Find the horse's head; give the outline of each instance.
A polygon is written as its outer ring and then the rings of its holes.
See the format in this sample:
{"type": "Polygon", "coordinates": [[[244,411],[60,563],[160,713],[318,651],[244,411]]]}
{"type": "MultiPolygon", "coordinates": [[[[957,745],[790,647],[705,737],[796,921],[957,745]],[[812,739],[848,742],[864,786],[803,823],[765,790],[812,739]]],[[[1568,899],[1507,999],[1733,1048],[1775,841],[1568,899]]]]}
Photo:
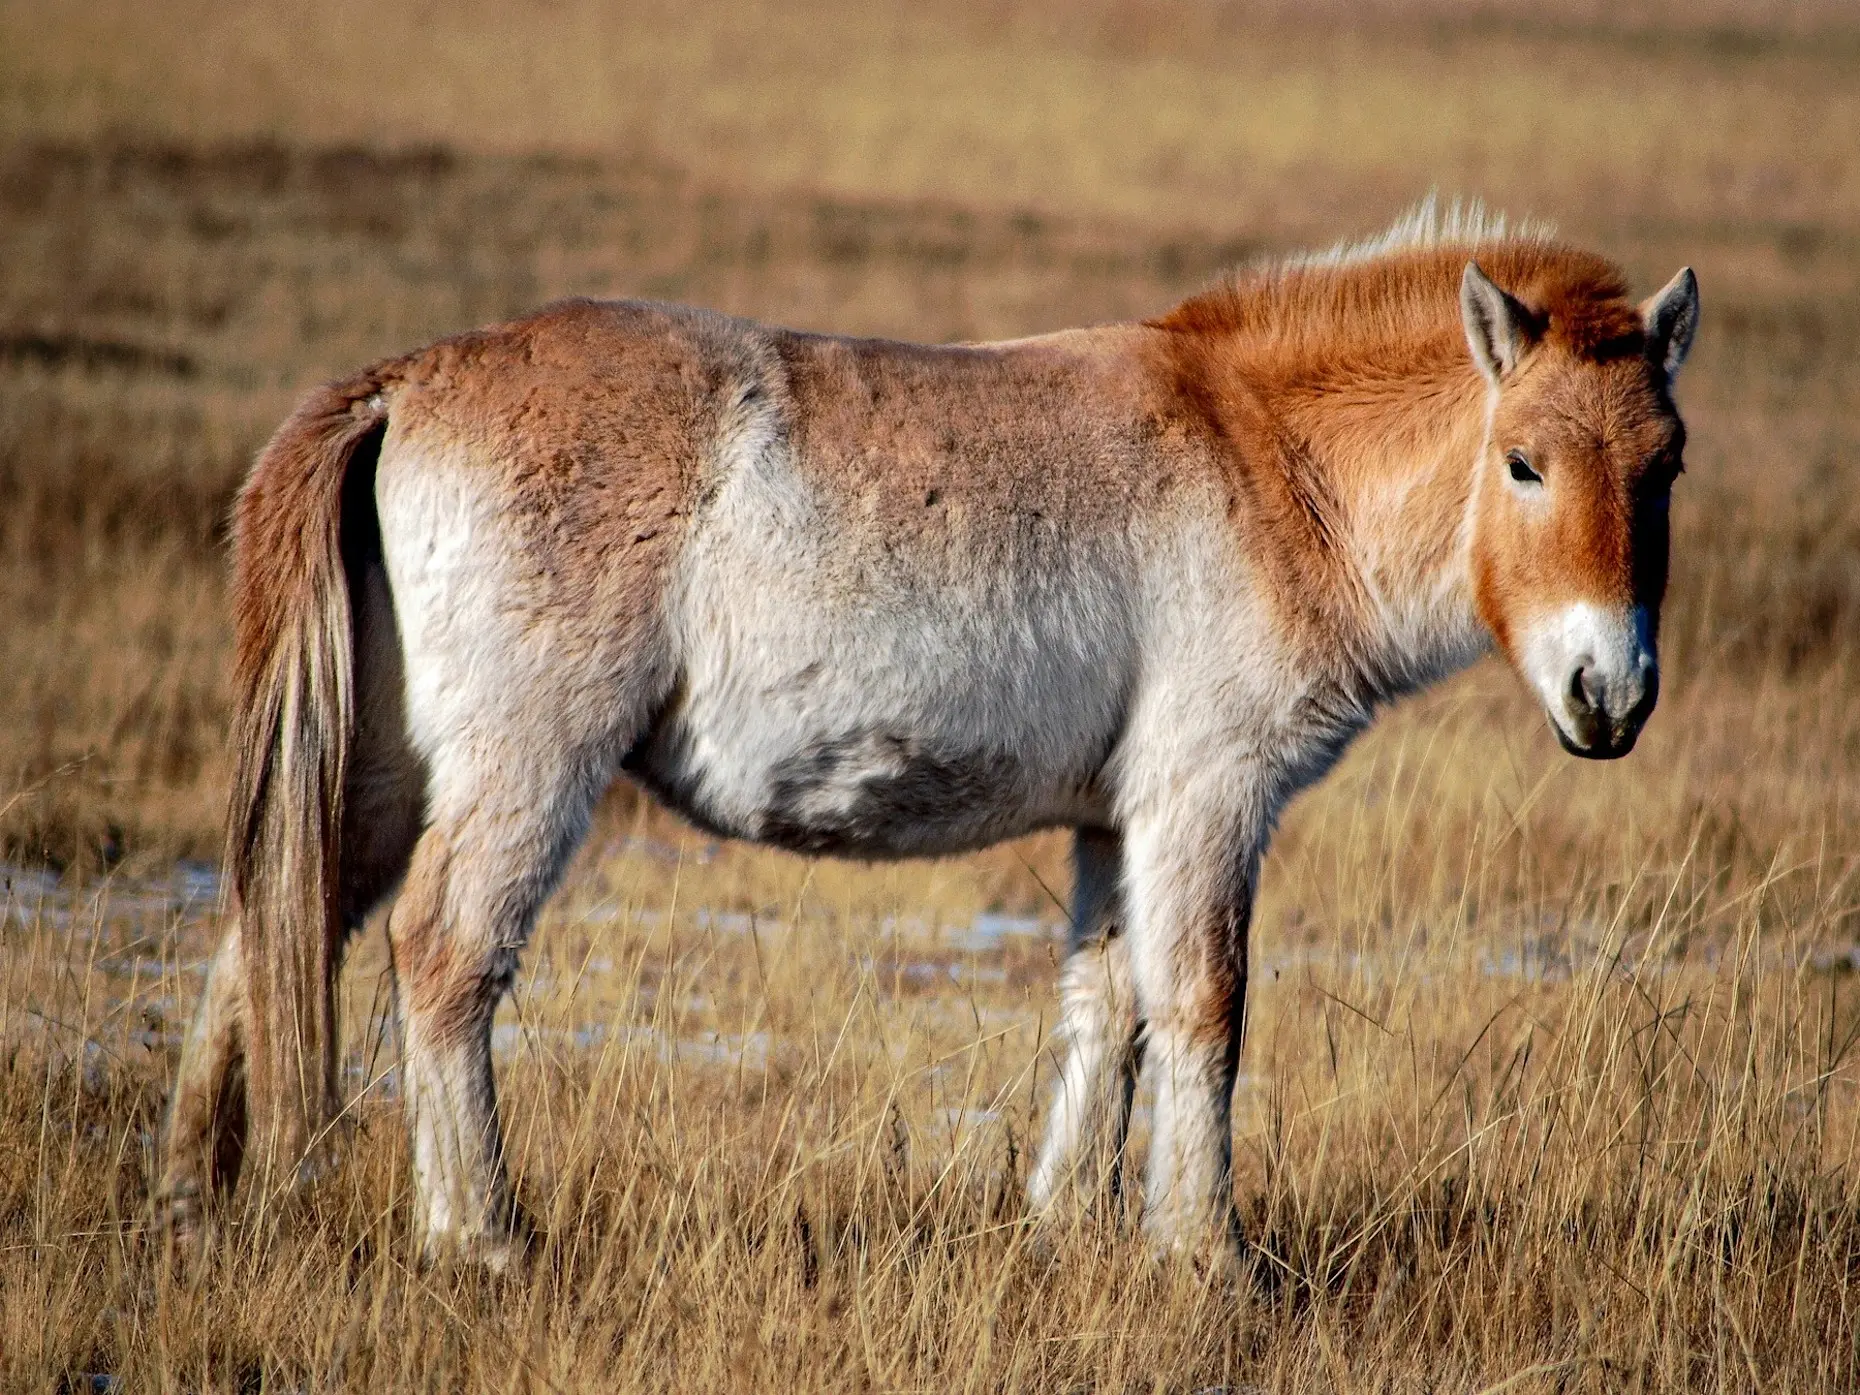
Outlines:
{"type": "Polygon", "coordinates": [[[1536,690],[1565,749],[1586,758],[1614,758],[1629,752],[1657,699],[1659,674],[1656,643],[1668,567],[1670,490],[1680,470],[1685,431],[1671,398],[1672,379],[1690,346],[1698,317],[1697,283],[1690,269],[1682,270],[1660,293],[1637,307],[1609,294],[1538,306],[1513,297],[1470,262],[1462,277],[1461,306],[1468,344],[1489,385],[1488,427],[1478,467],[1472,518],[1472,572],[1477,607],[1510,661],[1536,690]]]}

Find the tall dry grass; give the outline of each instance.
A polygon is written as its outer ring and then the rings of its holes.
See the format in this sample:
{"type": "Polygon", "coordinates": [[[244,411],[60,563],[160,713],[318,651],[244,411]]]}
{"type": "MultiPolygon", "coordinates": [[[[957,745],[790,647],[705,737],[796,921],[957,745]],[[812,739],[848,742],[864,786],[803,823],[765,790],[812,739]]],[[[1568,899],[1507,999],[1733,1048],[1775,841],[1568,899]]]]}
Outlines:
{"type": "Polygon", "coordinates": [[[1250,1248],[1238,1275],[1204,1275],[1148,1257],[1125,1226],[1031,1233],[1019,1223],[1019,1180],[1047,1071],[1037,1050],[1050,996],[1050,930],[993,935],[963,877],[896,874],[889,884],[631,834],[586,867],[543,926],[527,983],[497,1031],[518,1187],[544,1235],[531,1273],[506,1285],[412,1268],[403,1146],[372,943],[350,981],[350,1078],[358,1092],[341,1165],[269,1236],[234,1229],[195,1272],[174,1274],[141,1231],[143,1191],[172,1030],[194,981],[175,912],[27,912],[12,933],[1,998],[14,1051],[6,1080],[0,1382],[17,1389],[106,1370],[133,1388],[496,1389],[1475,1389],[1514,1376],[1539,1389],[1850,1389],[1856,1362],[1855,1013],[1852,961],[1832,954],[1849,899],[1822,848],[1753,876],[1710,875],[1706,836],[1635,867],[1598,839],[1593,872],[1533,891],[1516,852],[1540,820],[1492,789],[1428,855],[1387,834],[1432,804],[1466,801],[1466,779],[1440,760],[1470,759],[1489,737],[1464,708],[1351,770],[1332,845],[1288,858],[1259,941],[1237,1171],[1250,1248]],[[1285,887],[1292,872],[1323,878],[1315,897],[1285,887]]]}
{"type": "Polygon", "coordinates": [[[1845,6],[1394,4],[1357,8],[966,5],[940,17],[899,8],[456,7],[449,15],[266,3],[183,7],[0,8],[0,770],[6,877],[0,965],[0,1389],[77,1389],[106,1372],[126,1389],[1482,1389],[1857,1389],[1855,1165],[1860,736],[1860,328],[1860,43],[1845,6]],[[1393,714],[1288,819],[1269,860],[1257,927],[1236,1184],[1250,1244],[1240,1273],[1209,1276],[1154,1262],[1116,1225],[1039,1236],[1018,1225],[1019,1185],[1045,1087],[1063,845],[1048,837],[961,862],[865,870],[715,846],[617,798],[540,931],[498,1039],[520,1193],[544,1236],[532,1273],[506,1285],[410,1269],[404,1159],[375,935],[347,980],[352,1109],[340,1162],[270,1237],[232,1225],[200,1270],[175,1274],[144,1239],[142,1210],[159,1108],[208,942],[227,703],[220,535],[230,490],[299,387],[385,352],[567,292],[658,295],[825,328],[940,338],[992,336],[1157,310],[1236,259],[1373,227],[1431,184],[1506,200],[1621,258],[1648,289],[1689,260],[1702,276],[1707,324],[1680,391],[1693,438],[1677,497],[1665,697],[1635,756],[1603,769],[1563,759],[1513,678],[1491,664],[1393,714]]]}

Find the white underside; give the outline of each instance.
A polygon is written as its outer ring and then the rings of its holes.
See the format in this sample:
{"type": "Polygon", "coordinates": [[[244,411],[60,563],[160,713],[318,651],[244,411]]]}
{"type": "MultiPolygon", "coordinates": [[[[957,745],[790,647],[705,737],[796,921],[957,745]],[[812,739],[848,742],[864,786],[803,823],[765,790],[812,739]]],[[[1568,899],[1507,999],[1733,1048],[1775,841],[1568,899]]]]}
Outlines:
{"type": "Polygon", "coordinates": [[[838,529],[769,475],[780,465],[745,469],[731,482],[686,560],[675,602],[678,693],[628,765],[667,799],[722,832],[822,851],[875,856],[935,855],[967,850],[1041,826],[1103,822],[1111,813],[1097,778],[1119,732],[1136,672],[1137,649],[1129,570],[1109,547],[1084,546],[1048,557],[1038,576],[984,573],[963,586],[941,584],[881,551],[828,554],[795,539],[838,529]]]}

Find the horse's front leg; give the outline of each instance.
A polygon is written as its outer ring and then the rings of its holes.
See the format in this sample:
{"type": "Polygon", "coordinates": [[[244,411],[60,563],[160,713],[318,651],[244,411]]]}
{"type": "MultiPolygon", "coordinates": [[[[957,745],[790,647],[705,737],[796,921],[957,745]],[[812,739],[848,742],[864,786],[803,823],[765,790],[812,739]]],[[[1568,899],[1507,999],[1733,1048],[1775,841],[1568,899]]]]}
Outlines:
{"type": "Polygon", "coordinates": [[[1068,1196],[1088,1210],[1114,1205],[1119,1191],[1137,1062],[1137,1017],[1122,907],[1121,837],[1107,830],[1080,829],[1074,844],[1074,888],[1067,961],[1061,976],[1060,1069],[1050,1098],[1042,1147],[1029,1184],[1029,1202],[1037,1215],[1063,1211],[1068,1196]]]}
{"type": "Polygon", "coordinates": [[[1233,1245],[1238,1235],[1232,1192],[1232,1109],[1245,1007],[1248,929],[1259,839],[1252,821],[1234,817],[1231,810],[1172,806],[1134,822],[1125,835],[1130,962],[1155,1096],[1145,1196],[1144,1229],[1157,1244],[1180,1251],[1233,1245]]]}

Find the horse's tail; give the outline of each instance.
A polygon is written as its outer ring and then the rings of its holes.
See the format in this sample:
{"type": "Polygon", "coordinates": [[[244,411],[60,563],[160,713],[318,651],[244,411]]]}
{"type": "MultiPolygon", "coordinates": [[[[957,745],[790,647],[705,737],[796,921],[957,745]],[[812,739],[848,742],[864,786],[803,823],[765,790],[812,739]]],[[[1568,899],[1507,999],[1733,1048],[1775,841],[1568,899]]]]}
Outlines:
{"type": "Polygon", "coordinates": [[[337,1083],[336,975],[344,930],[339,886],[344,788],[353,721],[354,643],[351,601],[343,554],[345,502],[352,461],[365,449],[377,450],[387,420],[380,373],[374,371],[309,393],[266,446],[237,498],[233,534],[233,601],[236,636],[232,782],[225,861],[240,920],[249,998],[245,1046],[252,1157],[263,1185],[301,1164],[331,1116],[337,1083]]]}

